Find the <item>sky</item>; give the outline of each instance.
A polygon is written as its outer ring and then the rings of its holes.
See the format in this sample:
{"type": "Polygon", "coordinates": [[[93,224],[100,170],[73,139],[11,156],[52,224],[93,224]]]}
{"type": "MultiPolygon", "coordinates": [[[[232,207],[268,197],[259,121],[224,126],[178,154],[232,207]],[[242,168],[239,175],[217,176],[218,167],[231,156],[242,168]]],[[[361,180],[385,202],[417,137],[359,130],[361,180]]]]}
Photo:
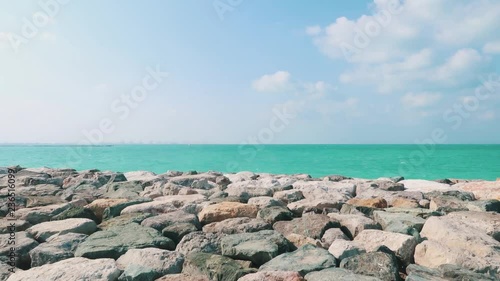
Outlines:
{"type": "Polygon", "coordinates": [[[73,143],[84,144],[115,143],[212,143],[216,144],[321,143],[377,144],[382,143],[500,143],[500,2],[495,0],[366,0],[354,1],[216,0],[88,1],[66,0],[16,1],[0,0],[0,121],[0,143],[73,143]]]}

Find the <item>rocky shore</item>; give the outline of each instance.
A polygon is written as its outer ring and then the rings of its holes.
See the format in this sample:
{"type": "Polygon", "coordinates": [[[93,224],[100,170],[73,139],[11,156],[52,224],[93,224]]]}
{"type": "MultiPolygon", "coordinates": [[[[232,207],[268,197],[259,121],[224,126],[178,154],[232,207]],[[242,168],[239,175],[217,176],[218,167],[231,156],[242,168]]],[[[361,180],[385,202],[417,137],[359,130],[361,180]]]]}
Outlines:
{"type": "Polygon", "coordinates": [[[8,168],[0,168],[0,281],[98,280],[221,281],[256,281],[405,280],[410,281],[433,280],[500,280],[500,181],[463,180],[445,179],[436,181],[406,180],[402,178],[356,179],[335,175],[314,179],[305,174],[287,175],[258,174],[249,172],[226,174],[215,172],[187,172],[169,171],[163,174],[141,171],[124,173],[94,170],[80,171],[65,169],[11,167],[10,178],[8,168]],[[15,241],[15,259],[12,258],[11,240],[15,241]],[[16,179],[9,192],[9,178],[16,179]],[[8,209],[15,202],[15,212],[8,209]]]}

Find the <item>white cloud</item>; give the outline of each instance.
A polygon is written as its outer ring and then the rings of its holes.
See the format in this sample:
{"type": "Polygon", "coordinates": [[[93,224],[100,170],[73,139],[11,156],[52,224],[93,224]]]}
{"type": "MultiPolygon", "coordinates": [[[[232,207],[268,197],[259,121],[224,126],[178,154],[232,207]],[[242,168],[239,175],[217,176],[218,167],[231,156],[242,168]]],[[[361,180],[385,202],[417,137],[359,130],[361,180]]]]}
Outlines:
{"type": "Polygon", "coordinates": [[[459,79],[464,75],[469,76],[474,69],[481,61],[482,57],[476,50],[472,49],[460,49],[448,59],[446,63],[438,67],[436,71],[436,75],[432,78],[438,80],[459,79]]]}
{"type": "Polygon", "coordinates": [[[500,54],[500,41],[497,41],[493,42],[489,42],[485,44],[483,48],[483,52],[489,54],[500,54]]]}
{"type": "Polygon", "coordinates": [[[289,89],[290,85],[290,73],[286,71],[277,71],[276,73],[272,74],[265,75],[256,80],[252,84],[254,89],[259,92],[281,92],[289,89]]]}
{"type": "Polygon", "coordinates": [[[418,107],[427,107],[435,104],[442,98],[441,94],[437,93],[429,93],[423,92],[425,93],[420,93],[416,94],[412,93],[408,93],[402,97],[401,101],[404,106],[407,107],[417,108],[418,107]]]}

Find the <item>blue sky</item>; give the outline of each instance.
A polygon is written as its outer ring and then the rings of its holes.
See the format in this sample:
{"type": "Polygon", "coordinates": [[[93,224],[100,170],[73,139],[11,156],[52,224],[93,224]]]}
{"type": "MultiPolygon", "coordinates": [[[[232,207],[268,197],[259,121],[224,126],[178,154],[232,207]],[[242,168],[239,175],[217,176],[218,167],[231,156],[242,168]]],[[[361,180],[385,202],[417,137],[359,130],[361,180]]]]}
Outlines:
{"type": "Polygon", "coordinates": [[[436,131],[442,132],[441,143],[500,143],[500,132],[498,125],[500,102],[500,2],[493,0],[468,1],[432,0],[313,1],[222,0],[218,1],[87,1],[65,0],[17,1],[0,0],[0,117],[4,124],[0,133],[0,143],[118,143],[122,142],[161,143],[409,143],[438,140],[433,136],[436,131]],[[150,79],[153,87],[144,87],[143,81],[150,79]],[[151,80],[152,71],[161,79],[151,80]],[[480,86],[487,80],[489,87],[480,86]]]}

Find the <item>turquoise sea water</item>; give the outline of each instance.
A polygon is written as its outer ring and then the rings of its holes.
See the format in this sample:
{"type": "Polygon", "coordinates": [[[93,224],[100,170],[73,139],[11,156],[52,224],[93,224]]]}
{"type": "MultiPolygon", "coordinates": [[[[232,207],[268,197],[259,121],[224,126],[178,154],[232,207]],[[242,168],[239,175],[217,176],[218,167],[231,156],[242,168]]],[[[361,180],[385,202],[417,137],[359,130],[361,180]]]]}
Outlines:
{"type": "Polygon", "coordinates": [[[436,179],[447,178],[480,179],[494,180],[500,177],[500,145],[440,145],[424,148],[414,145],[261,145],[257,146],[223,145],[132,145],[86,146],[8,145],[0,147],[0,166],[20,165],[26,167],[70,167],[79,170],[95,168],[102,170],[125,171],[144,170],[162,173],[168,170],[190,170],[205,171],[212,170],[225,172],[246,171],[293,174],[294,173],[307,173],[315,177],[333,174],[340,174],[353,177],[372,178],[401,175],[407,178],[436,179]]]}

